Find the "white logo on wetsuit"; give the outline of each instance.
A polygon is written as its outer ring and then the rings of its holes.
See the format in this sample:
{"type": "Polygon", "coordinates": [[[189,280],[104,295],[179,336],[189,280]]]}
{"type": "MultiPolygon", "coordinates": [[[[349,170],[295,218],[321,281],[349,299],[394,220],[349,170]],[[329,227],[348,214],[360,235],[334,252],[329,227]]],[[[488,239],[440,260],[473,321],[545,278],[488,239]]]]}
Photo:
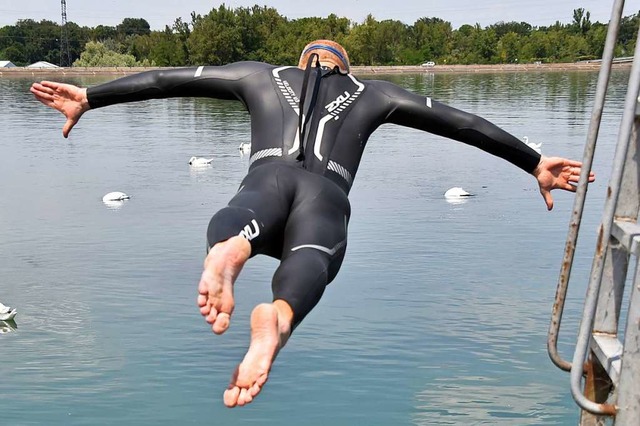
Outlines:
{"type": "Polygon", "coordinates": [[[334,111],[337,108],[351,96],[349,92],[345,90],[344,94],[339,95],[336,99],[324,107],[330,112],[334,111]]]}
{"type": "Polygon", "coordinates": [[[250,222],[250,224],[247,224],[244,228],[238,235],[241,236],[250,241],[256,237],[259,236],[260,232],[258,224],[255,219],[250,222]],[[253,230],[251,226],[251,225],[253,225],[253,230]]]}
{"type": "Polygon", "coordinates": [[[283,84],[288,93],[290,94],[295,102],[298,103],[300,102],[294,91],[287,80],[283,80],[283,84]]]}

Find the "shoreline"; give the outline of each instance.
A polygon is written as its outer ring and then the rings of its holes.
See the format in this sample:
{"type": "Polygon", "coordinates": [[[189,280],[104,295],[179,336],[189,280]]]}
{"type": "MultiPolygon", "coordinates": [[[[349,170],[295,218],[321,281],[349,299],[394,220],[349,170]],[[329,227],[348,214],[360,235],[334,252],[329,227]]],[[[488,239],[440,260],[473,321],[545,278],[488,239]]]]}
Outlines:
{"type": "MultiPolygon", "coordinates": [[[[579,71],[599,71],[601,62],[580,62],[575,63],[529,64],[505,64],[483,65],[436,65],[432,67],[412,66],[352,66],[350,72],[354,75],[395,74],[417,74],[456,73],[497,73],[520,72],[556,72],[579,71]]],[[[13,67],[11,68],[0,68],[0,77],[49,76],[127,75],[146,71],[179,68],[179,67],[82,67],[56,68],[39,68],[13,67]]],[[[612,63],[612,69],[631,69],[631,62],[612,63]]]]}

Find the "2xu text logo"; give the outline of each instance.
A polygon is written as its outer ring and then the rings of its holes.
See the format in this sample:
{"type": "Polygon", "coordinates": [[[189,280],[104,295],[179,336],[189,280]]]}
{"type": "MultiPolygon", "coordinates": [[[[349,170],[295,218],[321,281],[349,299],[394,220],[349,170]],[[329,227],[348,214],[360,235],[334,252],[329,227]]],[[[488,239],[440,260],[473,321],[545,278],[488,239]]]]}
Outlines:
{"type": "Polygon", "coordinates": [[[244,229],[237,235],[241,236],[250,241],[258,236],[259,236],[260,232],[258,224],[256,220],[254,219],[248,224],[244,227],[244,229]]]}

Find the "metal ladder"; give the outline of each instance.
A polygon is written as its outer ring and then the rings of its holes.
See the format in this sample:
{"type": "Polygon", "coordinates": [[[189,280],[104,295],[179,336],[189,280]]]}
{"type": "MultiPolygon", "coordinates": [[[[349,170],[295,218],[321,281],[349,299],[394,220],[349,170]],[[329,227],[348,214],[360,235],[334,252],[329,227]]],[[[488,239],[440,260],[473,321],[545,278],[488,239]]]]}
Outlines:
{"type": "Polygon", "coordinates": [[[609,25],[583,161],[583,172],[579,180],[552,315],[548,339],[548,351],[553,362],[560,368],[571,373],[571,394],[581,409],[580,426],[600,425],[607,421],[619,426],[640,425],[640,267],[637,262],[640,255],[640,227],[638,220],[640,205],[640,149],[639,145],[640,113],[640,31],[636,46],[614,160],[596,246],[578,337],[572,362],[564,361],[558,353],[557,342],[585,197],[609,79],[615,46],[625,0],[615,0],[609,25]],[[630,284],[626,325],[620,337],[618,331],[624,291],[628,280],[630,284]],[[632,255],[636,258],[634,275],[627,280],[627,273],[634,262],[629,262],[632,255]]]}

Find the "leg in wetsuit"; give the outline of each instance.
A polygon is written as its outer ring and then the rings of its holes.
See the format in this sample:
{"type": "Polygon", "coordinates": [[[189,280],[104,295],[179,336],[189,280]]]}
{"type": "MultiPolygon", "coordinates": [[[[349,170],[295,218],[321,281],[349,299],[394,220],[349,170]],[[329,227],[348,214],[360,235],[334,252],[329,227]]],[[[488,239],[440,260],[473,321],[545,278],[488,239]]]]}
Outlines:
{"type": "Polygon", "coordinates": [[[297,326],[319,301],[326,287],[336,276],[344,257],[347,240],[347,225],[350,215],[350,204],[344,191],[328,179],[292,165],[275,162],[269,162],[254,168],[242,182],[240,190],[227,206],[214,215],[210,222],[207,234],[209,247],[240,233],[251,242],[251,254],[265,254],[281,260],[272,280],[273,299],[287,301],[294,313],[293,329],[297,326]]]}

